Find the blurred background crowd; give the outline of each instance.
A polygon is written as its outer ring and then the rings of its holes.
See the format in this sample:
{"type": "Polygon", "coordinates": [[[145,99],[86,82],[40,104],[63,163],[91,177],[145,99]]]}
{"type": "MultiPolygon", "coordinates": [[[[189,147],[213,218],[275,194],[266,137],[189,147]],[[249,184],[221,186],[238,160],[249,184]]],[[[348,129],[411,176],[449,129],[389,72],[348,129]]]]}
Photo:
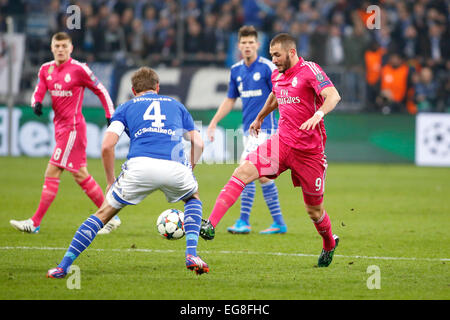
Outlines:
{"type": "Polygon", "coordinates": [[[305,59],[314,61],[323,67],[335,83],[346,87],[346,97],[349,102],[364,99],[365,110],[384,113],[450,112],[450,2],[443,0],[385,0],[381,1],[325,0],[318,1],[306,0],[169,0],[165,1],[147,0],[80,0],[76,1],[58,0],[0,0],[0,32],[6,32],[6,16],[14,16],[15,30],[26,34],[26,54],[24,74],[28,69],[35,73],[41,63],[52,60],[49,44],[51,35],[59,31],[66,31],[72,36],[74,45],[73,57],[86,62],[104,62],[131,66],[148,65],[154,67],[163,65],[172,67],[197,65],[202,66],[209,65],[227,67],[236,62],[235,49],[237,30],[244,24],[253,25],[260,31],[261,55],[268,57],[268,43],[274,34],[289,31],[297,40],[298,53],[305,59]],[[80,29],[67,29],[67,7],[76,4],[81,10],[80,29]],[[375,4],[380,10],[379,22],[367,8],[375,4]]]}

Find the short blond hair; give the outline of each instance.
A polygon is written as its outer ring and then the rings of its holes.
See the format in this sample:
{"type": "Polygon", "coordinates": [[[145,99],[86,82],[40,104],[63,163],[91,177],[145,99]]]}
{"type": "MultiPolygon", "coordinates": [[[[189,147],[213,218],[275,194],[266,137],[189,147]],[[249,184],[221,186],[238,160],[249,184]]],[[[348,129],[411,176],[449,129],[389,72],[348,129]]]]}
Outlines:
{"type": "Polygon", "coordinates": [[[132,86],[136,93],[138,93],[150,90],[156,90],[159,83],[159,77],[156,72],[156,71],[151,68],[147,67],[141,67],[133,74],[131,80],[132,86]]]}
{"type": "Polygon", "coordinates": [[[51,40],[54,41],[52,40],[58,41],[69,40],[70,43],[72,43],[72,40],[69,34],[65,32],[58,32],[53,35],[51,40]]]}

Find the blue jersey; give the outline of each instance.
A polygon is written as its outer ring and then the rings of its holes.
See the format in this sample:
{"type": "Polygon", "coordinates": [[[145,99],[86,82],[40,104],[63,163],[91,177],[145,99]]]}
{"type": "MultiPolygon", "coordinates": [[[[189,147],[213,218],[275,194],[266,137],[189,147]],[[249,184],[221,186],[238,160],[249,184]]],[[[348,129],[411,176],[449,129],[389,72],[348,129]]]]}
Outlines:
{"type": "MultiPolygon", "coordinates": [[[[228,98],[241,98],[243,106],[242,111],[243,129],[245,134],[248,134],[248,130],[250,125],[255,119],[257,115],[265,104],[267,98],[272,90],[272,85],[271,78],[272,72],[276,67],[271,61],[263,57],[259,57],[248,67],[243,60],[233,65],[231,70],[228,93],[228,98]]],[[[261,129],[270,130],[277,130],[278,122],[273,112],[264,119],[261,129]]]]}
{"type": "Polygon", "coordinates": [[[130,139],[130,146],[127,158],[142,157],[148,157],[160,159],[178,161],[186,164],[187,160],[184,153],[182,140],[184,133],[195,129],[194,122],[192,117],[184,105],[172,98],[167,96],[162,96],[155,93],[148,93],[141,96],[131,99],[118,107],[112,117],[111,122],[116,121],[120,121],[125,127],[125,131],[130,139]]]}

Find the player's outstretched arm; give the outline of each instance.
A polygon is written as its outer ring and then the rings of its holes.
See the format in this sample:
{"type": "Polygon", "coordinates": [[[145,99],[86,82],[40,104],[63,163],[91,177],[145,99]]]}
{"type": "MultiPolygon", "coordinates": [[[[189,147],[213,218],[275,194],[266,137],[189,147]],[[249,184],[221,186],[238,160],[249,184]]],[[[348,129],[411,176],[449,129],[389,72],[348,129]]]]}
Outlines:
{"type": "Polygon", "coordinates": [[[324,102],[320,109],[316,111],[316,113],[309,119],[301,125],[299,129],[304,130],[313,130],[323,117],[334,109],[341,98],[338,92],[335,87],[327,87],[322,90],[320,94],[324,98],[324,102]]]}
{"type": "Polygon", "coordinates": [[[210,123],[207,130],[207,136],[210,142],[214,141],[215,130],[217,126],[218,123],[227,115],[228,115],[234,106],[236,99],[226,97],[223,101],[219,107],[216,113],[210,122],[210,123]]]}
{"type": "Polygon", "coordinates": [[[201,156],[203,152],[204,147],[204,143],[202,138],[200,134],[197,130],[193,130],[188,132],[187,136],[191,143],[191,152],[190,156],[192,169],[194,169],[194,168],[201,156]]]}
{"type": "Polygon", "coordinates": [[[92,91],[99,99],[105,111],[105,115],[108,126],[110,125],[110,120],[115,110],[114,105],[111,98],[109,93],[102,83],[98,79],[94,74],[90,68],[85,63],[81,63],[75,62],[80,66],[82,70],[80,74],[82,79],[82,83],[92,91]]]}
{"type": "Polygon", "coordinates": [[[110,132],[106,131],[104,137],[102,144],[102,161],[104,168],[107,184],[107,191],[115,181],[114,167],[115,153],[115,146],[119,140],[119,136],[114,132],[110,132]]]}
{"type": "Polygon", "coordinates": [[[251,135],[257,136],[260,130],[263,121],[267,115],[268,115],[276,109],[278,108],[278,103],[274,94],[271,92],[266,100],[266,101],[263,107],[258,114],[255,119],[252,123],[249,128],[249,131],[251,135]]]}

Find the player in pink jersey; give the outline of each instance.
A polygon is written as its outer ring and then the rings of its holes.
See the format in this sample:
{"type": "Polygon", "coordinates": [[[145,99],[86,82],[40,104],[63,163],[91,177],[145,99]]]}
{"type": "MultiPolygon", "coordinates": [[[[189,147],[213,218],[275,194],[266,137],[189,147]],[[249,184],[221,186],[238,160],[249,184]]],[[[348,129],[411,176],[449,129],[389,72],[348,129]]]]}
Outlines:
{"type": "MultiPolygon", "coordinates": [[[[114,111],[113,103],[105,87],[101,84],[87,65],[71,58],[73,47],[70,36],[66,33],[61,32],[54,35],[51,42],[51,50],[54,56],[54,60],[43,64],[39,70],[38,81],[32,97],[31,105],[36,115],[42,116],[42,102],[48,90],[51,96],[54,115],[55,136],[56,144],[45,173],[45,178],[39,206],[32,218],[20,221],[11,220],[10,224],[19,231],[31,233],[38,233],[40,229],[40,224],[49,207],[55,198],[59,187],[60,177],[63,171],[67,170],[71,172],[75,180],[98,208],[104,201],[103,191],[87,170],[86,151],[87,142],[86,131],[86,122],[81,111],[84,92],[86,87],[95,93],[99,98],[103,106],[108,123],[114,111]]],[[[113,221],[110,225],[105,227],[102,233],[107,233],[120,225],[120,219],[113,221]]]]}
{"type": "Polygon", "coordinates": [[[280,115],[278,133],[257,148],[254,152],[249,154],[246,159],[234,172],[232,177],[222,190],[217,199],[208,221],[203,221],[200,234],[203,238],[209,240],[215,237],[215,228],[225,213],[234,203],[247,184],[263,176],[276,179],[285,170],[290,169],[294,187],[301,186],[306,210],[323,240],[323,248],[318,260],[318,267],[326,267],[330,265],[339,240],[332,232],[330,219],[323,206],[324,183],[327,165],[325,153],[326,134],[323,119],[324,115],[332,111],[340,100],[340,96],[330,80],[325,73],[316,63],[305,61],[297,55],[295,39],[288,34],[282,33],[274,37],[270,43],[270,52],[273,62],[277,68],[272,74],[272,80],[273,88],[263,107],[250,127],[251,132],[257,136],[265,117],[278,107],[280,115]]]}

